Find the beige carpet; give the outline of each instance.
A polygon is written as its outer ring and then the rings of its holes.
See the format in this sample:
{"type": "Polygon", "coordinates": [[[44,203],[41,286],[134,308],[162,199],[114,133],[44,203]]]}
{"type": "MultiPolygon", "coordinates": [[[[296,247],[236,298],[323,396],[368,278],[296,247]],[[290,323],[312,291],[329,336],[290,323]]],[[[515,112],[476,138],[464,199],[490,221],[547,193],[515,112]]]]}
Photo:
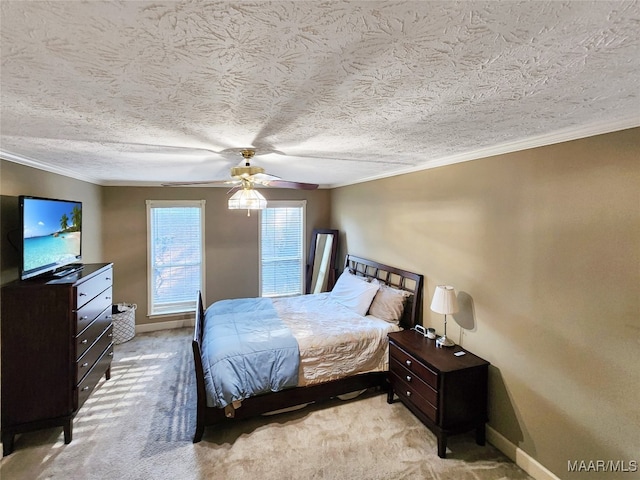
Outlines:
{"type": "Polygon", "coordinates": [[[64,446],[61,427],[17,436],[14,453],[3,458],[0,473],[1,480],[42,479],[261,479],[450,479],[454,480],[529,479],[526,474],[490,445],[482,447],[476,445],[471,434],[450,438],[447,460],[436,457],[436,438],[399,401],[388,406],[385,394],[369,393],[349,401],[333,400],[294,412],[244,421],[218,430],[207,428],[202,443],[191,443],[195,425],[195,392],[189,328],[138,335],[127,343],[116,346],[111,380],[101,382],[74,421],[73,442],[64,446]]]}

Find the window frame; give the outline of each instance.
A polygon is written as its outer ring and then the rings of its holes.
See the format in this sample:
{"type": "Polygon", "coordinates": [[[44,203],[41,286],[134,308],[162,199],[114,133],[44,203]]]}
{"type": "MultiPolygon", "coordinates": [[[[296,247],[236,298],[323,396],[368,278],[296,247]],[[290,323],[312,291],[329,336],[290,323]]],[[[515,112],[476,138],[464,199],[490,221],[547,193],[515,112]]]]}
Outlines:
{"type": "MultiPolygon", "coordinates": [[[[306,210],[307,200],[268,200],[267,209],[272,208],[300,208],[302,211],[301,232],[300,233],[301,237],[300,268],[300,292],[296,294],[282,294],[265,296],[268,298],[279,298],[304,294],[305,290],[305,272],[306,262],[305,258],[306,244],[305,234],[306,230],[306,210]]],[[[262,224],[262,219],[263,211],[260,211],[258,239],[259,261],[258,269],[259,277],[259,296],[264,298],[263,291],[263,280],[262,269],[263,271],[262,242],[263,233],[262,224]]]]}
{"type": "Polygon", "coordinates": [[[205,208],[206,200],[146,200],[147,230],[147,316],[155,318],[162,317],[179,315],[187,313],[194,313],[197,306],[197,300],[195,294],[193,300],[176,303],[174,308],[159,309],[154,306],[153,289],[152,233],[152,209],[157,208],[198,208],[200,213],[200,291],[204,301],[206,289],[205,223],[205,208]]]}

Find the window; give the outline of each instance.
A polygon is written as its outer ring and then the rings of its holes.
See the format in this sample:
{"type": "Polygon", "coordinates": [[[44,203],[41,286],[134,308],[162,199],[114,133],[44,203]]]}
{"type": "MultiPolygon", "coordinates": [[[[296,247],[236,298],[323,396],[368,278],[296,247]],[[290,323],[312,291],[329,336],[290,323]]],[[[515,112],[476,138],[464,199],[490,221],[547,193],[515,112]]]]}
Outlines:
{"type": "Polygon", "coordinates": [[[159,315],[195,311],[197,292],[204,290],[204,211],[205,201],[157,201],[147,200],[148,260],[148,289],[149,315],[159,315]]]}
{"type": "Polygon", "coordinates": [[[260,278],[261,297],[270,297],[294,295],[303,294],[304,272],[303,250],[304,240],[303,236],[306,201],[270,201],[266,209],[261,211],[260,246],[260,278]]]}

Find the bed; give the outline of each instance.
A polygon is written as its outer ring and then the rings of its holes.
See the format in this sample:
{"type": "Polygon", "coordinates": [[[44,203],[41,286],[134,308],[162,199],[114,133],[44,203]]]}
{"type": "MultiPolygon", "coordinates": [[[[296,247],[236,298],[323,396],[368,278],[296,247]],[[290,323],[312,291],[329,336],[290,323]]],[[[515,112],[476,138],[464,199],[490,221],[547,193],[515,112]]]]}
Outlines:
{"type": "MultiPolygon", "coordinates": [[[[388,350],[387,332],[415,326],[421,322],[423,276],[356,256],[346,255],[344,270],[332,292],[280,299],[241,299],[217,301],[205,310],[200,293],[198,293],[194,334],[192,342],[197,390],[197,417],[194,444],[202,439],[205,427],[294,407],[375,387],[387,390],[388,350]],[[231,382],[231,393],[220,386],[212,366],[224,365],[227,370],[239,371],[252,382],[262,374],[254,375],[251,364],[238,363],[239,355],[235,348],[245,348],[243,342],[251,343],[255,337],[275,338],[279,344],[266,356],[277,366],[270,369],[289,375],[268,380],[278,383],[276,388],[271,384],[266,391],[248,395],[245,390],[231,382]],[[351,335],[359,335],[353,342],[364,346],[371,358],[355,353],[352,360],[343,362],[341,356],[352,358],[343,350],[351,344],[351,335]],[[350,287],[357,282],[357,289],[370,289],[369,284],[377,285],[371,300],[352,299],[350,287]],[[392,293],[396,300],[401,293],[403,304],[400,310],[386,301],[392,293]],[[228,358],[211,358],[227,347],[232,350],[228,358]],[[231,337],[238,328],[247,328],[250,335],[231,337]],[[295,341],[280,333],[285,330],[291,331],[295,341]],[[267,333],[256,333],[258,328],[268,329],[267,333]],[[362,326],[365,334],[353,333],[362,326]],[[329,326],[328,332],[319,334],[325,326],[329,326]],[[341,334],[342,328],[348,329],[349,335],[341,334]],[[331,346],[332,342],[340,341],[340,346],[331,346]],[[243,390],[244,396],[238,397],[238,390],[243,390]],[[357,314],[346,313],[346,307],[357,314]],[[245,374],[248,367],[252,374],[245,374]]],[[[262,347],[253,346],[253,354],[258,363],[266,362],[262,347]]]]}

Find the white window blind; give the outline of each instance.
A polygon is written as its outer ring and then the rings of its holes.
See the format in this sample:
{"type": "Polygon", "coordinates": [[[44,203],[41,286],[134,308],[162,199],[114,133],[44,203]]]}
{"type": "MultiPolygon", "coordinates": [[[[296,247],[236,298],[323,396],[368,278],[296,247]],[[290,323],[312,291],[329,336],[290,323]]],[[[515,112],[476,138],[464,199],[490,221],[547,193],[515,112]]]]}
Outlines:
{"type": "Polygon", "coordinates": [[[204,290],[204,210],[205,200],[201,201],[147,201],[148,237],[148,289],[149,315],[156,315],[195,311],[197,292],[204,290]]]}
{"type": "Polygon", "coordinates": [[[269,202],[267,209],[261,211],[260,247],[261,251],[261,296],[269,297],[297,295],[303,293],[303,280],[304,262],[303,255],[304,237],[303,239],[306,201],[290,202],[276,202],[269,202]]]}

